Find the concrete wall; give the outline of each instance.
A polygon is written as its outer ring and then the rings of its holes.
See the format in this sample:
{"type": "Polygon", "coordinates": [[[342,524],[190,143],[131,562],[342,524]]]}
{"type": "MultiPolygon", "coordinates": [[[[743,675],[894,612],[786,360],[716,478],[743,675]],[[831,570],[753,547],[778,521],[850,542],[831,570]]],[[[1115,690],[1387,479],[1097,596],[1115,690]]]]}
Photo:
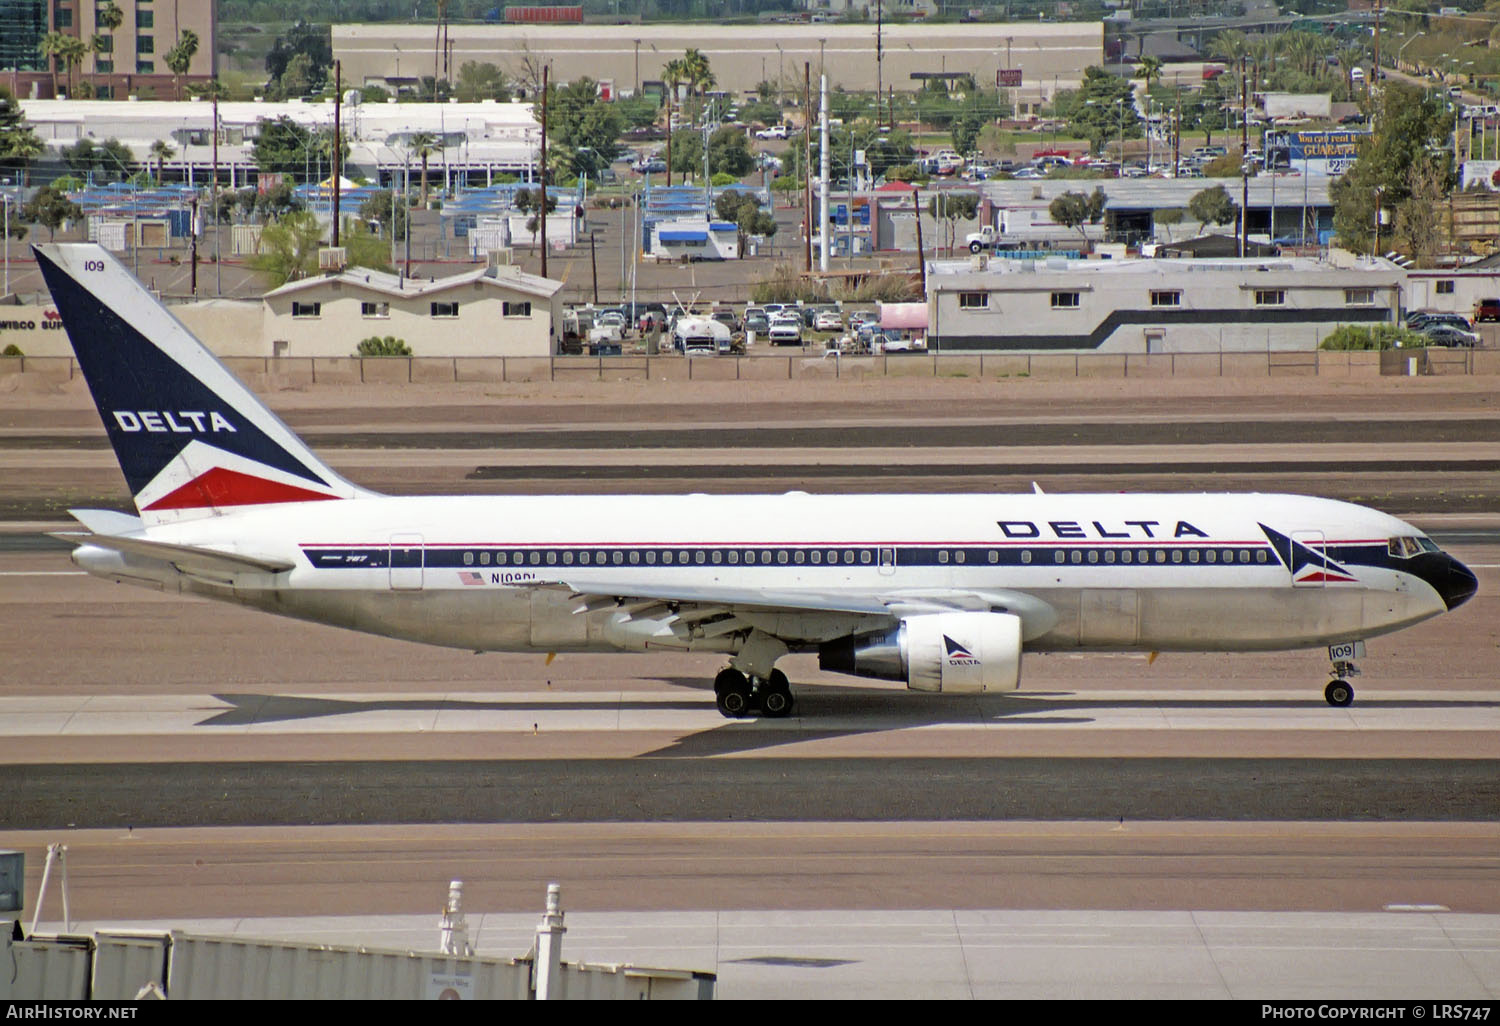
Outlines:
{"type": "MultiPolygon", "coordinates": [[[[227,357],[224,362],[253,389],[322,384],[367,384],[574,381],[649,381],[668,385],[704,381],[862,380],[877,377],[1102,379],[1186,377],[1361,377],[1421,375],[1500,375],[1500,350],[1458,350],[1434,349],[1379,352],[1313,352],[1289,351],[1195,354],[1015,353],[1000,354],[914,354],[840,357],[816,355],[684,358],[679,356],[568,357],[316,358],[227,357]]],[[[69,357],[0,358],[0,376],[27,372],[63,382],[78,376],[77,362],[69,357]]]]}

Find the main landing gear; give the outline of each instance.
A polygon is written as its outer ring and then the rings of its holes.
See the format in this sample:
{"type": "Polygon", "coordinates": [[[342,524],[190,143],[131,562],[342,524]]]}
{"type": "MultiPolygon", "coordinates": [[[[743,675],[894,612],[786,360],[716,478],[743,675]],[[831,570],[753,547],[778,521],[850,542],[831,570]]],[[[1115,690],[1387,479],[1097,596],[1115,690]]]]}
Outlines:
{"type": "Polygon", "coordinates": [[[716,676],[714,684],[717,707],[724,716],[730,718],[742,718],[756,711],[769,718],[783,718],[791,714],[794,704],[788,679],[782,671],[773,668],[765,678],[750,676],[728,666],[716,676]]]}
{"type": "Polygon", "coordinates": [[[1333,665],[1334,679],[1329,682],[1325,690],[1325,699],[1331,706],[1344,707],[1351,705],[1354,697],[1354,690],[1349,681],[1353,677],[1359,675],[1360,671],[1351,660],[1334,660],[1333,665]]]}

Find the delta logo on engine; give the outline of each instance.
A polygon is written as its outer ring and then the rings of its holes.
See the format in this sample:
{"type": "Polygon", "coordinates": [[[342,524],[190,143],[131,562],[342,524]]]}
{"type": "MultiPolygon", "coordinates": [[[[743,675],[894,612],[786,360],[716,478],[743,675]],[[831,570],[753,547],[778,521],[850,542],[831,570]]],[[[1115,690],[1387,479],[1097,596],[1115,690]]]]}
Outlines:
{"type": "Polygon", "coordinates": [[[945,634],[943,640],[945,645],[947,661],[949,666],[979,666],[979,660],[964,646],[945,634]]]}

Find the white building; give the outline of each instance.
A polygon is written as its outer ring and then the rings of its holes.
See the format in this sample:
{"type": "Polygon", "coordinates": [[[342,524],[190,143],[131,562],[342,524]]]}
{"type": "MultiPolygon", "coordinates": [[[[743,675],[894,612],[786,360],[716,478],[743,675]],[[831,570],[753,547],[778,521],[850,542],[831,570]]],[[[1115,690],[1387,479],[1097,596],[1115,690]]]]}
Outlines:
{"type": "Polygon", "coordinates": [[[713,221],[701,218],[680,218],[653,223],[649,254],[658,261],[697,260],[725,260],[738,258],[738,226],[732,222],[713,221]]]}
{"type": "Polygon", "coordinates": [[[1400,309],[1405,271],[1384,259],[1359,259],[1340,264],[1312,258],[1227,259],[1011,260],[978,257],[967,261],[928,264],[929,350],[1084,351],[1138,353],[1310,350],[1341,324],[1395,323],[1400,309]]]}
{"type": "MultiPolygon", "coordinates": [[[[416,184],[423,162],[411,151],[410,140],[416,133],[429,133],[441,140],[441,152],[428,156],[428,178],[450,189],[459,178],[473,185],[489,185],[496,174],[509,173],[530,179],[540,150],[540,126],[533,117],[531,103],[419,103],[345,104],[340,123],[350,144],[345,173],[389,185],[393,173],[416,184]]],[[[150,155],[152,143],[165,140],[176,151],[162,166],[166,180],[207,183],[213,166],[213,103],[196,99],[183,102],[157,101],[27,100],[20,102],[27,122],[49,148],[52,160],[60,160],[60,151],[87,137],[98,143],[114,138],[130,148],[138,167],[156,168],[150,155]]],[[[332,131],[334,120],[333,102],[220,102],[218,161],[222,180],[234,185],[253,184],[257,172],[253,152],[260,122],[286,117],[309,131],[332,131]]],[[[322,181],[328,177],[326,158],[309,151],[304,181],[322,181]]]]}

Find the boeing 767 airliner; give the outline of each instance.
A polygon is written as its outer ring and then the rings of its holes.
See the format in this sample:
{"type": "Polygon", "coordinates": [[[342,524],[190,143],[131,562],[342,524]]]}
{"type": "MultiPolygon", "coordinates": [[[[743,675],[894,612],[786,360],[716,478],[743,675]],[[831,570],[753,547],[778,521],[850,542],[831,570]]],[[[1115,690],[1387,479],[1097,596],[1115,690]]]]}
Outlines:
{"type": "Polygon", "coordinates": [[[67,534],[77,565],[104,578],[244,604],[278,614],[390,637],[481,651],[723,652],[728,663],[714,681],[719,710],[726,716],[789,716],[794,698],[777,661],[789,653],[817,651],[821,668],[947,694],[1017,689],[1023,651],[1252,651],[1328,646],[1334,672],[1324,694],[1332,705],[1349,705],[1361,640],[1415,624],[1464,603],[1478,587],[1473,573],[1409,524],[1378,511],[1335,500],[1276,494],[733,495],[566,497],[395,497],[368,492],[330,470],[114,258],[95,244],[38,246],[39,262],[139,512],[72,511],[87,531],[67,534]]]}

